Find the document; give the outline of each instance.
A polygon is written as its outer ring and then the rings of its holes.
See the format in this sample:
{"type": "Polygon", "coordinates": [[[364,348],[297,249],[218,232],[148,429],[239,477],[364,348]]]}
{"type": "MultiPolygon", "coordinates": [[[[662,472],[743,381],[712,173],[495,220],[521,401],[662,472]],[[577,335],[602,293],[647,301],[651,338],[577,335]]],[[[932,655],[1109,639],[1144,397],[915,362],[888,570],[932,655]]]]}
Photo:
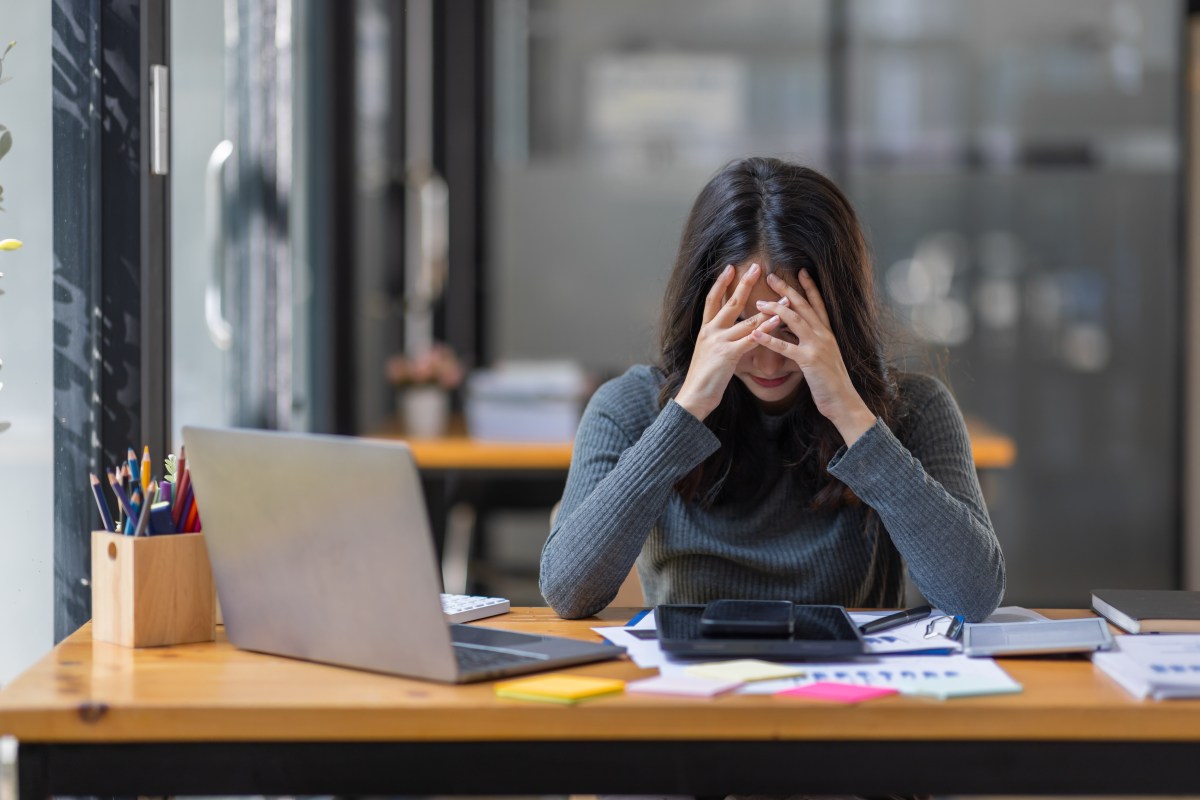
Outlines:
{"type": "Polygon", "coordinates": [[[970,658],[962,655],[942,656],[913,656],[881,657],[871,662],[807,663],[794,665],[803,672],[791,678],[748,683],[737,691],[744,694],[773,694],[793,688],[822,682],[895,689],[902,694],[927,696],[943,699],[958,697],[1021,692],[1022,687],[991,659],[970,658]]]}
{"type": "Polygon", "coordinates": [[[1143,635],[1117,635],[1112,650],[1095,653],[1092,657],[1093,664],[1135,697],[1141,699],[1150,698],[1156,700],[1192,698],[1200,697],[1200,634],[1147,634],[1143,635]]]}

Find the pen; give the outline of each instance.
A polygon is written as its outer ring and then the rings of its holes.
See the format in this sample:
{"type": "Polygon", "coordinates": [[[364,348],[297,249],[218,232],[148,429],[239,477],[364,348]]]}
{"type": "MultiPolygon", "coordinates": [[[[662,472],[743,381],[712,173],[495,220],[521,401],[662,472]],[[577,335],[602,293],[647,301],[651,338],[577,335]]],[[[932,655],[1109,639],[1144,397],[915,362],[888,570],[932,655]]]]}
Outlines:
{"type": "Polygon", "coordinates": [[[115,530],[114,523],[102,491],[99,479],[94,474],[90,474],[90,483],[101,515],[105,530],[111,532],[115,530]]]}
{"type": "Polygon", "coordinates": [[[950,624],[945,635],[949,639],[956,641],[960,639],[962,633],[965,619],[963,615],[955,615],[950,624]]]}
{"type": "Polygon", "coordinates": [[[865,635],[876,633],[906,624],[910,622],[925,618],[931,614],[932,609],[928,604],[914,608],[902,610],[896,613],[867,622],[859,627],[860,632],[865,635]]]}

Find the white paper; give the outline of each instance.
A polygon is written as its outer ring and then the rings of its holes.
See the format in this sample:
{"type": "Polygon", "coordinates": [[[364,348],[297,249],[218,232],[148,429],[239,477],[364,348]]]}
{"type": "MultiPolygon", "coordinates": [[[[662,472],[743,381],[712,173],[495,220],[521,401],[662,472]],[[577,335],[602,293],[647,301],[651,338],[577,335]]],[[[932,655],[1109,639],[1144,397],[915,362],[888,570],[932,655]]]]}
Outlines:
{"type": "Polygon", "coordinates": [[[1115,635],[1113,650],[1092,654],[1093,664],[1111,677],[1128,692],[1138,698],[1150,697],[1157,700],[1200,697],[1200,635],[1194,634],[1115,635]]]}
{"type": "Polygon", "coordinates": [[[960,655],[940,656],[910,656],[882,657],[870,662],[848,663],[804,663],[795,665],[805,674],[791,678],[747,684],[737,691],[746,694],[771,694],[791,688],[826,681],[864,686],[897,688],[902,694],[924,695],[942,698],[986,694],[1020,692],[1022,687],[991,659],[970,658],[960,655]]]}

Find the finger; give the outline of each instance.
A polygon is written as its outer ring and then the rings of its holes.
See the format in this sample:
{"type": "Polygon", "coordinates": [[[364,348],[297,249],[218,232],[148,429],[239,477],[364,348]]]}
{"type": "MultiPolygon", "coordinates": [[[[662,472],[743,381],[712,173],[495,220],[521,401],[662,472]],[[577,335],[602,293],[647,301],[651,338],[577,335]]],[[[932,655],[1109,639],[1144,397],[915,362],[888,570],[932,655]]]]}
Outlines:
{"type": "Polygon", "coordinates": [[[703,314],[703,324],[709,323],[715,316],[722,306],[729,281],[735,273],[734,267],[730,264],[725,267],[715,280],[706,297],[703,314]]]}
{"type": "Polygon", "coordinates": [[[774,339],[770,332],[780,327],[781,322],[778,316],[762,314],[758,316],[763,318],[762,322],[756,327],[747,332],[743,337],[735,341],[736,351],[740,354],[747,352],[760,344],[755,335],[764,331],[767,338],[774,339]]]}
{"type": "Polygon", "coordinates": [[[751,290],[761,277],[761,267],[756,263],[751,266],[737,283],[729,299],[719,310],[714,318],[720,324],[724,327],[732,327],[738,315],[743,312],[751,290]]]}
{"type": "Polygon", "coordinates": [[[753,340],[755,344],[768,348],[792,360],[799,364],[800,349],[798,345],[783,340],[774,336],[768,331],[764,331],[765,324],[752,332],[749,338],[753,340]]]}
{"type": "Polygon", "coordinates": [[[772,316],[772,313],[758,313],[739,321],[734,325],[727,329],[732,339],[736,339],[749,335],[750,332],[764,323],[772,316]]]}
{"type": "Polygon", "coordinates": [[[831,329],[830,320],[823,299],[815,282],[808,270],[801,268],[800,275],[801,284],[805,291],[806,296],[810,304],[826,327],[831,329]]]}
{"type": "Polygon", "coordinates": [[[812,306],[804,292],[792,286],[776,275],[772,274],[768,278],[768,284],[772,290],[776,291],[783,297],[789,300],[789,305],[813,327],[820,327],[828,329],[828,324],[812,306]]]}
{"type": "Polygon", "coordinates": [[[787,297],[779,301],[759,301],[756,305],[760,312],[765,315],[776,315],[780,317],[782,322],[794,335],[811,335],[814,331],[810,321],[806,319],[799,313],[791,308],[791,304],[787,297]]]}

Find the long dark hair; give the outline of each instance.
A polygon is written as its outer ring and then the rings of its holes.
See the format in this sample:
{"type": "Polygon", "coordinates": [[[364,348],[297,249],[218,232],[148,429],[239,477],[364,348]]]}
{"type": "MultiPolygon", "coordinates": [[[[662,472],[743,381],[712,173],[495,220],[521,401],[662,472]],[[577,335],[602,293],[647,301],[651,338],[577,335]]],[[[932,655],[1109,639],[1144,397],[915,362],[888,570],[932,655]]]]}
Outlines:
{"type": "MultiPolygon", "coordinates": [[[[660,368],[666,377],[659,396],[660,407],[676,395],[686,376],[702,320],[706,294],[726,264],[742,264],[751,258],[763,259],[768,267],[795,285],[795,272],[806,267],[825,301],[833,333],[853,383],[867,406],[887,423],[891,422],[895,397],[894,379],[885,361],[879,307],[874,288],[872,264],[863,231],[851,204],[834,183],[814,170],[777,159],[755,157],[732,162],[719,171],[700,192],[687,219],[673,271],[665,294],[661,330],[660,368]]],[[[731,381],[722,401],[704,422],[721,441],[721,448],[676,485],[683,498],[709,505],[740,497],[754,482],[754,466],[744,450],[754,438],[738,435],[758,422],[753,397],[737,379],[731,381]]],[[[787,467],[810,479],[816,487],[811,503],[813,509],[833,509],[859,501],[846,486],[828,473],[825,466],[843,443],[835,427],[816,408],[805,383],[788,415],[779,439],[787,467]]]]}

